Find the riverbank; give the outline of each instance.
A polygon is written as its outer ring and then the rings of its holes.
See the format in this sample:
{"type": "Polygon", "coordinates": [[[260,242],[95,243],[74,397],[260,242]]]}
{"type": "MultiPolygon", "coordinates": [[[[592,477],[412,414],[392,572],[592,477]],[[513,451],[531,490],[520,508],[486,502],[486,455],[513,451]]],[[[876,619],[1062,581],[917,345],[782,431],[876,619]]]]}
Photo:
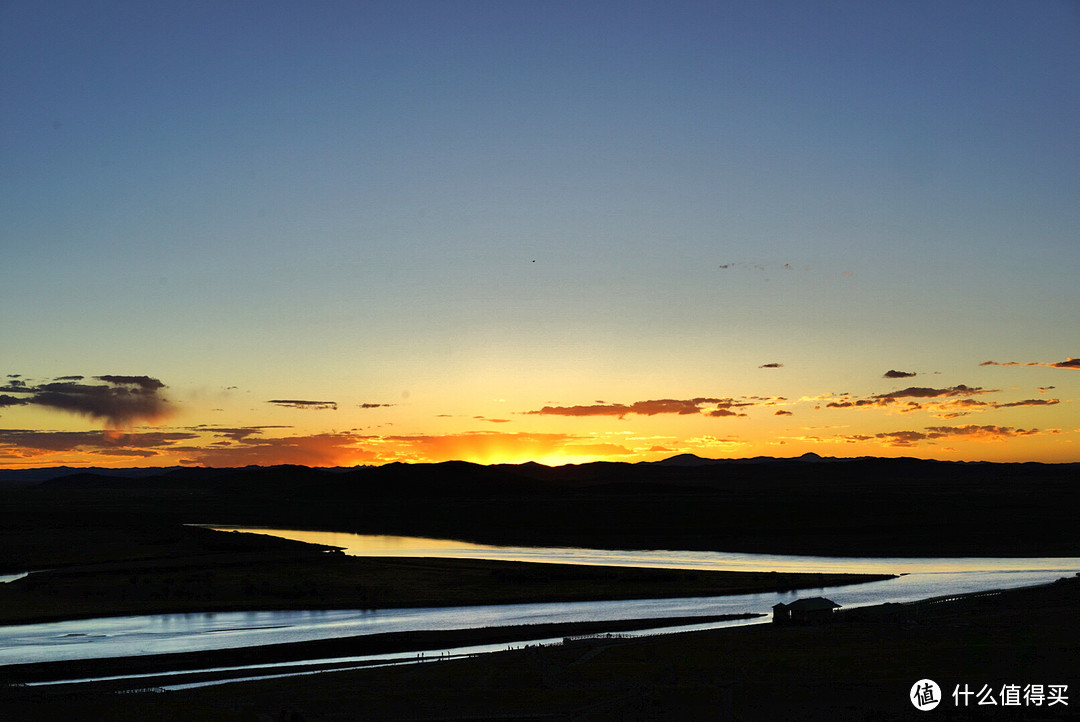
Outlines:
{"type": "MultiPolygon", "coordinates": [[[[374,609],[715,596],[820,588],[888,579],[892,575],[700,571],[435,558],[352,557],[327,551],[328,547],[292,542],[264,535],[220,532],[200,528],[163,526],[155,538],[144,528],[134,550],[122,547],[118,530],[59,529],[50,531],[51,544],[62,536],[86,563],[63,566],[0,585],[0,624],[8,625],[95,617],[194,612],[344,609],[374,609]],[[117,561],[103,561],[109,554],[121,556],[117,561]]],[[[60,551],[50,560],[63,561],[60,551]]]]}
{"type": "MultiPolygon", "coordinates": [[[[375,655],[409,654],[418,659],[433,651],[487,645],[520,643],[528,640],[551,639],[620,633],[759,618],[764,614],[735,614],[562,623],[525,624],[471,629],[436,630],[382,633],[295,643],[263,645],[208,651],[38,663],[0,667],[0,674],[10,683],[18,684],[62,680],[82,680],[135,675],[186,675],[182,680],[152,679],[144,684],[157,686],[178,682],[189,683],[205,679],[226,678],[231,675],[208,672],[192,676],[192,671],[307,661],[325,668],[364,664],[326,661],[375,655]]],[[[87,692],[130,688],[134,684],[130,681],[105,681],[73,685],[68,688],[87,692]]],[[[248,674],[272,674],[275,670],[253,670],[248,674]]]]}
{"type": "Polygon", "coordinates": [[[1072,578],[1054,584],[959,599],[926,607],[915,620],[872,610],[840,617],[836,623],[809,627],[761,625],[628,640],[613,640],[502,652],[471,659],[234,684],[157,694],[116,695],[31,688],[5,690],[3,704],[10,719],[163,720],[192,719],[228,722],[253,719],[336,720],[539,719],[574,720],[656,719],[825,720],[926,719],[907,699],[913,684],[924,677],[935,680],[942,688],[943,702],[933,714],[942,719],[1068,720],[1080,701],[1080,627],[1075,618],[1080,605],[1080,580],[1072,578]],[[975,693],[984,685],[997,691],[1010,685],[1066,685],[1067,705],[1005,707],[1001,705],[957,707],[950,692],[965,684],[975,693]]]}

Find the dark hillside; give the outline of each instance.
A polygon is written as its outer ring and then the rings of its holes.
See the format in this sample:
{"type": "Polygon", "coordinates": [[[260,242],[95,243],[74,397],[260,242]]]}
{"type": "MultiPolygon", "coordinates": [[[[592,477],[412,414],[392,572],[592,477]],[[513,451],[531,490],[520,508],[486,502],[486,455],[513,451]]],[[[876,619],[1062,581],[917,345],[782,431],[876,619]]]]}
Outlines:
{"type": "Polygon", "coordinates": [[[328,470],[294,466],[171,470],[157,476],[109,479],[100,473],[63,477],[28,487],[0,489],[3,502],[0,530],[27,529],[50,524],[196,522],[277,526],[446,537],[498,543],[636,548],[708,549],[855,556],[915,556],[1080,555],[1080,532],[1073,521],[1080,497],[1080,465],[972,464],[904,459],[814,459],[804,458],[658,464],[603,463],[556,467],[535,464],[486,466],[457,462],[328,470]]]}

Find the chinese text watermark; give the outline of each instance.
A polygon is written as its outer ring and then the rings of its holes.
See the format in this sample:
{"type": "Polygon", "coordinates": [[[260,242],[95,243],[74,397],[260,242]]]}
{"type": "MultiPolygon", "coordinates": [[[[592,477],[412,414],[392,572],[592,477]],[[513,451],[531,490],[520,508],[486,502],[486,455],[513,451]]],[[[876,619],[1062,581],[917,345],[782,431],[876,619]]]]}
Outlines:
{"type": "MultiPolygon", "coordinates": [[[[973,685],[964,683],[955,685],[950,695],[955,707],[991,706],[1012,707],[1049,707],[1069,705],[1068,684],[1031,683],[1022,685],[1009,683],[996,687],[986,684],[973,685]]],[[[908,698],[916,708],[922,711],[928,711],[937,707],[944,699],[939,685],[930,679],[921,679],[912,686],[908,698]]]]}

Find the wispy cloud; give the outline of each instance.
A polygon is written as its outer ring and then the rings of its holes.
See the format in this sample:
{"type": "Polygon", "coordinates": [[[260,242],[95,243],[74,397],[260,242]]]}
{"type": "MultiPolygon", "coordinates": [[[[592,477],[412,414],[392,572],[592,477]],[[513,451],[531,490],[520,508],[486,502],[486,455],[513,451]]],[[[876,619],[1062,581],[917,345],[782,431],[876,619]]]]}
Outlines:
{"type": "Polygon", "coordinates": [[[990,405],[997,409],[1015,407],[1029,407],[1050,406],[1060,404],[1060,399],[1029,399],[1020,401],[1007,403],[995,403],[990,405]]]}
{"type": "Polygon", "coordinates": [[[939,389],[924,387],[910,387],[900,390],[874,396],[873,398],[885,400],[905,398],[926,398],[968,396],[989,393],[993,393],[980,387],[971,387],[961,384],[954,387],[939,389]]]}
{"type": "Polygon", "coordinates": [[[137,432],[91,431],[70,432],[66,431],[16,430],[0,430],[0,455],[10,458],[30,458],[48,453],[63,452],[76,452],[115,456],[137,456],[149,457],[158,455],[161,451],[170,449],[180,442],[194,440],[198,435],[191,432],[137,432]]]}
{"type": "Polygon", "coordinates": [[[338,406],[336,402],[331,401],[298,400],[294,399],[278,399],[266,401],[269,403],[288,408],[311,410],[337,410],[338,406]]]}
{"type": "Polygon", "coordinates": [[[538,410],[524,412],[531,415],[575,416],[583,417],[596,416],[609,416],[621,418],[631,414],[650,416],[661,414],[675,414],[680,415],[703,414],[709,416],[737,416],[746,415],[731,409],[755,405],[753,401],[739,401],[733,398],[698,397],[691,399],[660,399],[635,402],[631,404],[618,404],[598,403],[590,405],[564,406],[546,406],[538,410]]]}
{"type": "Polygon", "coordinates": [[[1007,426],[989,425],[965,425],[961,426],[926,426],[922,431],[906,430],[868,434],[855,434],[838,437],[843,440],[860,442],[875,441],[896,447],[911,447],[924,443],[932,443],[944,439],[963,438],[967,440],[990,442],[1001,441],[1010,438],[1061,433],[1057,429],[1042,430],[1035,428],[1026,429],[1007,426]]]}
{"type": "Polygon", "coordinates": [[[783,363],[775,362],[769,362],[771,363],[766,363],[759,366],[758,368],[776,369],[785,367],[783,363]]]}
{"type": "Polygon", "coordinates": [[[961,385],[946,388],[912,387],[886,393],[873,395],[866,397],[855,397],[848,394],[841,394],[825,404],[826,408],[896,407],[901,411],[922,410],[922,403],[909,399],[935,399],[965,397],[993,393],[997,391],[961,385]],[[901,406],[897,406],[903,400],[908,400],[901,406]]]}
{"type": "Polygon", "coordinates": [[[1069,357],[1067,360],[1055,362],[1030,362],[1022,363],[1014,361],[1006,362],[998,362],[990,360],[980,363],[979,366],[1027,366],[1046,367],[1064,369],[1080,369],[1080,358],[1069,357]]]}
{"type": "Polygon", "coordinates": [[[335,466],[382,462],[380,455],[364,448],[361,444],[367,437],[351,433],[324,433],[278,437],[263,437],[258,434],[248,434],[231,443],[214,446],[187,449],[185,463],[219,467],[290,464],[310,466],[335,466]]]}

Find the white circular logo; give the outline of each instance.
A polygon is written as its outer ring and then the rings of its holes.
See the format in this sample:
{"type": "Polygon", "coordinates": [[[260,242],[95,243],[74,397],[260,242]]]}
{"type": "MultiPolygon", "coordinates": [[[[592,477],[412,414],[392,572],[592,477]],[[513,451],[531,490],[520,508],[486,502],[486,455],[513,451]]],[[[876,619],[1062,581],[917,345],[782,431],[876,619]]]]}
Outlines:
{"type": "Polygon", "coordinates": [[[909,698],[913,705],[921,711],[928,711],[937,707],[941,700],[941,690],[937,683],[929,679],[922,679],[915,683],[911,688],[909,698]]]}

